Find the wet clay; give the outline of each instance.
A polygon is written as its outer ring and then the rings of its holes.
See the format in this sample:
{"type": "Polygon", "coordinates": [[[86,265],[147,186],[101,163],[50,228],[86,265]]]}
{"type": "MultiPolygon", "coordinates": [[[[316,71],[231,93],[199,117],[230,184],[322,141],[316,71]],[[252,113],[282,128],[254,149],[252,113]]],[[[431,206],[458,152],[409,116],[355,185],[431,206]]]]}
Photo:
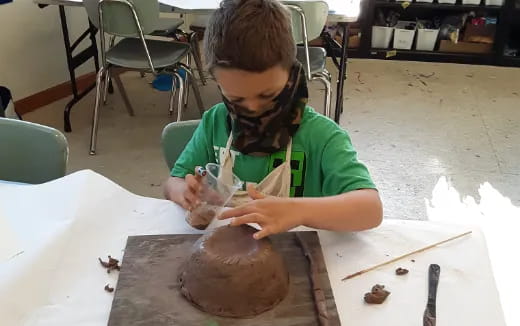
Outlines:
{"type": "Polygon", "coordinates": [[[109,273],[113,270],[117,270],[118,272],[120,269],[119,262],[120,261],[116,259],[111,257],[112,256],[108,255],[108,261],[104,261],[100,258],[98,258],[98,260],[103,267],[107,269],[107,273],[109,273]]]}
{"type": "Polygon", "coordinates": [[[180,267],[179,280],[181,293],[191,302],[200,309],[211,314],[226,317],[250,317],[271,309],[284,299],[288,292],[289,284],[289,276],[282,257],[273,248],[270,240],[266,238],[259,240],[254,240],[253,235],[257,230],[247,225],[236,227],[226,226],[218,228],[203,236],[195,243],[191,254],[187,261],[180,267]]]}
{"type": "Polygon", "coordinates": [[[219,209],[219,207],[203,203],[192,211],[187,214],[186,220],[189,225],[197,229],[202,230],[206,229],[207,227],[216,216],[219,209]]]}
{"type": "Polygon", "coordinates": [[[397,268],[395,272],[397,276],[398,275],[404,275],[408,273],[410,271],[408,270],[400,267],[398,268],[397,268]]]}
{"type": "Polygon", "coordinates": [[[377,284],[372,287],[371,292],[369,292],[364,295],[364,299],[366,303],[373,304],[380,304],[384,302],[388,296],[389,296],[390,292],[384,289],[384,285],[381,285],[377,284]]]}

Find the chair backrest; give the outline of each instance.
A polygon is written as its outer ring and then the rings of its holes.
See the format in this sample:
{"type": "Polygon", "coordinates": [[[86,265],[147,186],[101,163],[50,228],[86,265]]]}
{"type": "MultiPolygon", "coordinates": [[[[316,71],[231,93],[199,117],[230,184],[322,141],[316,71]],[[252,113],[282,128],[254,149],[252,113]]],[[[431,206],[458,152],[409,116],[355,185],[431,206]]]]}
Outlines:
{"type": "Polygon", "coordinates": [[[292,32],[294,40],[297,44],[304,43],[304,30],[300,14],[302,12],[305,16],[305,27],[308,41],[315,39],[319,37],[327,20],[329,8],[326,2],[321,0],[295,1],[286,0],[288,1],[283,1],[283,4],[286,5],[291,12],[292,24],[292,32]],[[300,13],[298,8],[302,10],[300,13]]]}
{"type": "Polygon", "coordinates": [[[309,81],[312,79],[309,53],[308,42],[320,36],[327,19],[328,13],[328,5],[326,2],[319,0],[318,1],[311,0],[307,1],[283,1],[283,3],[291,12],[292,33],[296,44],[304,44],[305,62],[302,62],[306,76],[309,81]]]}
{"type": "Polygon", "coordinates": [[[65,175],[68,156],[68,146],[67,141],[64,135],[56,129],[29,122],[4,118],[0,118],[0,180],[34,184],[42,183],[56,179],[65,175]]]}
{"type": "Polygon", "coordinates": [[[133,13],[134,9],[140,26],[144,35],[152,33],[156,28],[159,18],[159,2],[156,0],[84,0],[83,3],[91,21],[98,29],[100,26],[99,12],[102,11],[103,23],[103,32],[122,37],[139,37],[138,25],[133,13]]]}
{"type": "Polygon", "coordinates": [[[194,132],[200,123],[200,120],[191,120],[189,121],[182,121],[170,123],[163,129],[161,142],[164,156],[168,167],[171,171],[176,161],[192,137],[194,132]]]}
{"type": "Polygon", "coordinates": [[[150,70],[155,74],[156,72],[152,60],[144,35],[152,33],[155,30],[159,20],[159,5],[158,0],[84,0],[84,5],[90,20],[100,31],[100,39],[101,53],[103,68],[107,66],[106,58],[105,54],[107,50],[105,43],[104,33],[122,37],[138,37],[141,41],[145,53],[147,58],[150,70]]]}

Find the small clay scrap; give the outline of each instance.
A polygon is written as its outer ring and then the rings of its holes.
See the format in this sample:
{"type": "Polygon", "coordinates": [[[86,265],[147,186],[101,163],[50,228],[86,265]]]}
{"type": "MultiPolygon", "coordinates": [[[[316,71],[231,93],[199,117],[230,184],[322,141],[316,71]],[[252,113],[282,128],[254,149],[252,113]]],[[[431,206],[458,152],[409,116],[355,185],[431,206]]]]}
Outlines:
{"type": "Polygon", "coordinates": [[[110,293],[114,291],[114,288],[109,286],[109,284],[107,284],[104,288],[105,291],[110,293]]]}
{"type": "Polygon", "coordinates": [[[113,270],[120,270],[119,262],[120,261],[116,259],[111,257],[112,256],[108,255],[108,262],[103,261],[101,258],[98,258],[99,261],[102,266],[107,269],[107,273],[109,273],[113,270]]]}
{"type": "Polygon", "coordinates": [[[366,303],[373,304],[379,304],[383,303],[390,294],[390,292],[384,289],[384,285],[381,285],[377,284],[372,287],[371,292],[369,292],[364,295],[364,299],[366,303]]]}
{"type": "Polygon", "coordinates": [[[408,270],[400,267],[398,268],[397,268],[395,272],[397,276],[398,275],[404,275],[408,273],[410,271],[408,270]]]}

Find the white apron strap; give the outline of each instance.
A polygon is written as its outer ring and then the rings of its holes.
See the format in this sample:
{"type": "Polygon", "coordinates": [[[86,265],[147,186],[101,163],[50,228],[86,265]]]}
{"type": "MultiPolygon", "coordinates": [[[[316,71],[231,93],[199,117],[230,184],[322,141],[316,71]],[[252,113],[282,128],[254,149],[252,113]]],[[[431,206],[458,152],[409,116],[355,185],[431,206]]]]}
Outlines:
{"type": "MultiPolygon", "coordinates": [[[[285,160],[281,165],[276,168],[269,174],[256,186],[257,190],[266,195],[280,197],[289,197],[290,193],[291,172],[291,171],[292,138],[287,145],[285,160]]],[[[233,161],[231,153],[232,136],[230,135],[227,142],[225,151],[221,161],[221,173],[220,178],[227,183],[231,183],[233,180],[233,161]]],[[[236,207],[251,201],[251,199],[246,191],[238,190],[229,202],[228,206],[236,207]]]]}

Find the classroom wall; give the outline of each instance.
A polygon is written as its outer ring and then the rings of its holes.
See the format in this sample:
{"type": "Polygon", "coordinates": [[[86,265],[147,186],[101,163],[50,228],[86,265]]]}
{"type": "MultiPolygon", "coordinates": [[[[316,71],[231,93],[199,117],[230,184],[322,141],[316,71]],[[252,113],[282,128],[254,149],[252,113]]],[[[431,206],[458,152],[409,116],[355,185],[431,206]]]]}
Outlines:
{"type": "MultiPolygon", "coordinates": [[[[51,6],[41,9],[31,0],[15,0],[11,3],[0,5],[0,85],[6,86],[11,89],[15,101],[69,80],[59,14],[57,6],[51,6]]],[[[88,26],[86,11],[81,7],[66,7],[70,35],[73,40],[80,35],[88,26]]],[[[94,62],[88,61],[77,70],[77,76],[94,71],[94,62]]],[[[84,48],[89,42],[85,42],[83,47],[79,47],[78,51],[84,48]]]]}

